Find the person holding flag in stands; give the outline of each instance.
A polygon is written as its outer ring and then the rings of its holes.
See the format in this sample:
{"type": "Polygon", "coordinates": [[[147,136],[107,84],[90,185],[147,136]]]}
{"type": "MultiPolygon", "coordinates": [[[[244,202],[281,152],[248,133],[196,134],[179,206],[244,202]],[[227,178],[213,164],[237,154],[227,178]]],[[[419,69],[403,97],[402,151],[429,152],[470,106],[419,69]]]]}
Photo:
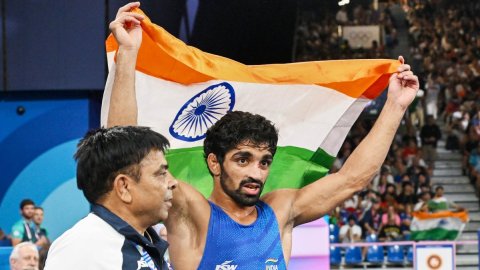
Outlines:
{"type": "MultiPolygon", "coordinates": [[[[272,162],[277,150],[278,132],[274,124],[262,116],[240,111],[227,112],[221,119],[212,124],[206,133],[203,148],[206,164],[213,180],[213,191],[208,199],[186,182],[178,181],[178,186],[173,192],[173,203],[165,224],[168,230],[169,251],[173,269],[224,269],[237,266],[243,269],[262,269],[273,264],[276,269],[287,269],[292,247],[292,231],[294,227],[322,217],[340,203],[365,187],[382,165],[399,124],[409,105],[415,97],[419,87],[418,79],[404,62],[403,58],[399,57],[400,64],[390,77],[387,101],[376,123],[370,132],[350,156],[340,170],[299,189],[279,189],[261,195],[271,168],[272,162]]],[[[107,126],[122,126],[137,125],[141,105],[137,104],[135,70],[142,41],[142,22],[146,16],[131,11],[141,5],[137,2],[128,4],[120,9],[110,28],[118,44],[112,91],[109,102],[107,126]]],[[[204,113],[205,107],[198,106],[194,113],[204,113]]],[[[173,166],[187,166],[180,164],[169,163],[173,166]]],[[[157,63],[164,66],[170,63],[157,63]]]]}

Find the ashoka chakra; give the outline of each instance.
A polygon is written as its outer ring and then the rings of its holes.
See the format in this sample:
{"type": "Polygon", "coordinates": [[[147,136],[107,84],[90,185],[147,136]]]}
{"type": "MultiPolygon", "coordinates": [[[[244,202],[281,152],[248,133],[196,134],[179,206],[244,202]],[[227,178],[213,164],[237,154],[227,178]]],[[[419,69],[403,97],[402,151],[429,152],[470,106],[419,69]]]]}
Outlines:
{"type": "Polygon", "coordinates": [[[203,139],[206,135],[206,131],[217,121],[229,111],[233,109],[235,102],[235,94],[233,88],[230,84],[224,82],[219,84],[213,85],[197,94],[184,104],[177,114],[169,129],[170,134],[175,138],[186,141],[195,141],[203,139]]]}

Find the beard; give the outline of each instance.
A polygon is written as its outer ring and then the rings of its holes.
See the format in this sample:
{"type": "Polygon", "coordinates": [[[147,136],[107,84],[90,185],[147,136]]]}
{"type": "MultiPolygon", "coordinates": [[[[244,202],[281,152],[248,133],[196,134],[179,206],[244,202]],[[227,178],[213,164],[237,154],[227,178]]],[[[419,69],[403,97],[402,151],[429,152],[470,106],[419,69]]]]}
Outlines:
{"type": "Polygon", "coordinates": [[[229,178],[228,174],[222,169],[220,177],[220,183],[223,190],[230,197],[240,206],[254,206],[259,200],[264,186],[263,182],[257,179],[252,178],[248,178],[241,181],[238,188],[234,190],[235,189],[228,189],[227,182],[229,178]],[[259,185],[259,192],[255,195],[244,194],[242,191],[242,187],[249,183],[254,183],[259,185]]]}

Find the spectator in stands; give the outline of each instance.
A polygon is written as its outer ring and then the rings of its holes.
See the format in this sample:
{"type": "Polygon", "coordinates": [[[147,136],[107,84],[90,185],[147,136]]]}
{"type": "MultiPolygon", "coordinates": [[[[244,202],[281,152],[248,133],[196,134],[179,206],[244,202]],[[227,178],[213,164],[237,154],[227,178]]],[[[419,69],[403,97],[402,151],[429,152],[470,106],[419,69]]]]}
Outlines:
{"type": "Polygon", "coordinates": [[[430,176],[430,174],[434,172],[433,171],[429,169],[429,168],[425,162],[421,157],[422,155],[422,151],[421,151],[412,157],[409,163],[410,163],[406,170],[406,174],[408,174],[409,178],[409,179],[405,180],[408,181],[417,182],[420,174],[427,175],[425,176],[430,176]]]}
{"type": "Polygon", "coordinates": [[[480,144],[479,144],[476,149],[470,151],[469,158],[469,168],[470,166],[469,172],[471,180],[471,181],[474,185],[476,189],[477,194],[480,194],[479,189],[480,191],[480,144]]]}
{"type": "Polygon", "coordinates": [[[425,172],[428,167],[428,166],[424,159],[423,158],[423,151],[417,151],[417,153],[407,160],[407,173],[409,173],[411,177],[423,172],[425,172]]]}
{"type": "Polygon", "coordinates": [[[422,184],[420,187],[420,191],[423,192],[428,192],[432,198],[434,196],[434,192],[432,191],[432,187],[428,184],[422,184]]]}
{"type": "Polygon", "coordinates": [[[382,199],[381,206],[382,212],[387,212],[389,206],[394,206],[396,210],[399,206],[399,205],[396,200],[396,196],[395,196],[390,193],[385,193],[383,196],[383,201],[382,199]]]}
{"type": "Polygon", "coordinates": [[[390,169],[386,166],[382,166],[380,172],[377,176],[376,175],[372,181],[372,186],[374,190],[382,194],[386,191],[387,185],[388,183],[393,184],[394,182],[394,178],[392,174],[390,169]]]}
{"type": "Polygon", "coordinates": [[[361,227],[356,224],[356,220],[354,215],[350,215],[347,220],[347,224],[343,225],[340,229],[339,236],[341,242],[344,243],[359,242],[361,238],[362,234],[362,230],[361,227]]]}
{"type": "Polygon", "coordinates": [[[359,208],[359,206],[360,202],[358,194],[354,194],[353,196],[345,201],[343,205],[343,208],[346,212],[348,216],[347,217],[350,215],[354,215],[357,216],[357,211],[359,208]]]}
{"type": "Polygon", "coordinates": [[[401,240],[401,236],[402,236],[399,224],[397,224],[396,218],[393,214],[388,213],[387,221],[385,225],[383,225],[378,237],[380,241],[392,241],[401,240]]]}
{"type": "Polygon", "coordinates": [[[345,6],[342,6],[338,11],[335,18],[337,22],[341,25],[345,25],[349,20],[348,18],[348,14],[345,6]]]}
{"type": "MultiPolygon", "coordinates": [[[[463,155],[462,160],[462,171],[464,175],[471,172],[472,167],[470,159],[472,153],[476,150],[479,145],[479,136],[475,131],[472,126],[470,124],[466,131],[466,133],[463,137],[461,141],[461,147],[463,155]]],[[[478,150],[477,153],[480,153],[478,150]]]]}
{"type": "Polygon", "coordinates": [[[457,111],[452,114],[452,115],[450,120],[448,121],[446,129],[446,134],[447,136],[446,141],[446,145],[445,147],[447,150],[456,151],[460,149],[460,138],[462,134],[464,131],[462,127],[461,121],[463,116],[461,112],[457,111]]]}
{"type": "Polygon", "coordinates": [[[424,125],[424,111],[422,101],[423,103],[424,96],[424,92],[421,88],[417,93],[417,96],[409,107],[409,110],[408,110],[410,118],[410,123],[412,126],[421,127],[424,125]]]}
{"type": "Polygon", "coordinates": [[[39,270],[39,254],[36,245],[30,242],[24,242],[16,245],[13,250],[9,258],[10,266],[10,270],[39,270]]]}
{"type": "MultiPolygon", "coordinates": [[[[437,72],[432,72],[434,73],[431,73],[425,86],[426,86],[426,107],[427,115],[433,117],[433,120],[437,119],[438,113],[438,98],[441,88],[441,86],[439,80],[439,76],[437,72]]],[[[428,116],[427,118],[427,125],[428,123],[428,116]]]]}
{"type": "Polygon", "coordinates": [[[365,233],[378,235],[379,232],[381,228],[382,220],[382,214],[380,206],[380,201],[376,200],[372,200],[372,206],[370,210],[366,211],[361,221],[362,226],[363,224],[363,229],[365,233]]]}
{"type": "Polygon", "coordinates": [[[440,129],[436,123],[435,124],[435,119],[433,115],[427,115],[427,122],[422,128],[420,133],[420,137],[422,142],[422,150],[425,160],[430,168],[433,168],[433,164],[436,158],[436,149],[438,141],[441,139],[441,133],[440,129]]]}
{"type": "Polygon", "coordinates": [[[401,222],[400,216],[397,213],[394,205],[389,205],[386,213],[383,213],[382,218],[382,225],[384,226],[388,224],[390,218],[392,218],[397,226],[400,226],[401,222]]]}
{"type": "Polygon", "coordinates": [[[423,173],[419,173],[413,180],[414,186],[415,186],[414,191],[415,189],[415,194],[419,194],[427,187],[428,187],[428,191],[430,191],[430,183],[429,177],[427,174],[423,173]]]}
{"type": "Polygon", "coordinates": [[[408,160],[416,155],[418,151],[418,146],[417,148],[416,140],[412,139],[411,138],[408,142],[407,146],[404,147],[401,155],[402,159],[406,162],[408,162],[408,160]]]}
{"type": "Polygon", "coordinates": [[[0,247],[3,246],[11,246],[11,240],[9,236],[0,228],[0,247]]]}
{"type": "Polygon", "coordinates": [[[411,204],[407,204],[404,206],[404,210],[399,214],[401,220],[400,229],[401,232],[404,239],[407,240],[409,239],[410,235],[410,227],[412,219],[412,206],[411,204]]]}
{"type": "Polygon", "coordinates": [[[391,170],[396,172],[394,177],[395,181],[398,181],[402,175],[406,173],[406,167],[404,162],[402,158],[402,154],[403,150],[401,147],[398,147],[398,149],[394,150],[393,164],[393,170],[391,170]]]}
{"type": "Polygon", "coordinates": [[[382,172],[381,172],[379,180],[377,185],[374,185],[374,190],[380,193],[380,194],[384,194],[386,192],[388,183],[388,172],[384,171],[382,172]]]}
{"type": "Polygon", "coordinates": [[[428,192],[424,191],[421,193],[420,194],[418,202],[415,205],[413,211],[418,211],[427,212],[429,211],[428,204],[431,199],[431,193],[427,191],[428,192]]]}
{"type": "Polygon", "coordinates": [[[397,201],[398,203],[403,205],[412,204],[412,205],[416,203],[417,199],[414,190],[414,188],[411,182],[406,182],[402,183],[402,193],[398,196],[397,201]]]}
{"type": "Polygon", "coordinates": [[[369,210],[372,206],[374,201],[378,200],[378,197],[376,193],[373,189],[366,189],[361,195],[360,197],[361,199],[359,206],[360,219],[363,218],[364,213],[369,210]]]}
{"type": "Polygon", "coordinates": [[[33,201],[29,199],[23,199],[20,204],[20,212],[22,219],[18,221],[13,225],[12,230],[12,245],[15,246],[20,243],[28,241],[34,243],[38,246],[41,246],[45,244],[45,239],[37,239],[35,233],[35,226],[32,219],[34,214],[35,205],[33,201]]]}
{"type": "Polygon", "coordinates": [[[437,186],[435,189],[435,195],[433,199],[429,201],[428,206],[430,212],[436,212],[445,211],[449,210],[453,208],[457,211],[462,211],[466,209],[450,201],[445,197],[443,196],[444,192],[444,190],[443,186],[437,186]]]}
{"type": "Polygon", "coordinates": [[[50,243],[50,241],[48,238],[48,233],[46,229],[42,225],[44,217],[44,211],[42,207],[38,206],[36,206],[34,212],[33,221],[35,228],[35,237],[39,240],[43,239],[41,247],[43,248],[47,248],[50,243]]]}

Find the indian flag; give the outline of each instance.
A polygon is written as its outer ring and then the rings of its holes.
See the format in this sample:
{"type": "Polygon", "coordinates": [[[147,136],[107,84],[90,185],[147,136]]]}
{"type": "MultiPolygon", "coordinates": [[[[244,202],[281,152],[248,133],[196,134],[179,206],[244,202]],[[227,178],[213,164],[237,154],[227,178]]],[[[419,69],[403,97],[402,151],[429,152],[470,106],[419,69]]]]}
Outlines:
{"type": "MultiPolygon", "coordinates": [[[[247,65],[188,46],[146,18],[142,23],[143,39],[136,65],[136,91],[138,106],[138,124],[150,127],[168,138],[172,147],[167,156],[171,172],[178,178],[191,184],[207,197],[214,185],[204,160],[202,145],[207,129],[229,111],[240,110],[262,115],[274,123],[279,130],[279,144],[264,191],[280,188],[299,188],[320,178],[327,173],[348,132],[366,105],[386,88],[391,74],[395,72],[400,63],[395,60],[351,60],[306,62],[289,64],[247,65]]],[[[102,124],[106,124],[115,69],[115,55],[118,45],[111,35],[106,42],[107,55],[110,73],[106,84],[102,108],[102,124]]]]}
{"type": "Polygon", "coordinates": [[[467,211],[460,212],[442,211],[434,213],[420,212],[414,212],[412,217],[414,217],[410,226],[412,240],[456,240],[460,235],[469,219],[467,211]]]}

